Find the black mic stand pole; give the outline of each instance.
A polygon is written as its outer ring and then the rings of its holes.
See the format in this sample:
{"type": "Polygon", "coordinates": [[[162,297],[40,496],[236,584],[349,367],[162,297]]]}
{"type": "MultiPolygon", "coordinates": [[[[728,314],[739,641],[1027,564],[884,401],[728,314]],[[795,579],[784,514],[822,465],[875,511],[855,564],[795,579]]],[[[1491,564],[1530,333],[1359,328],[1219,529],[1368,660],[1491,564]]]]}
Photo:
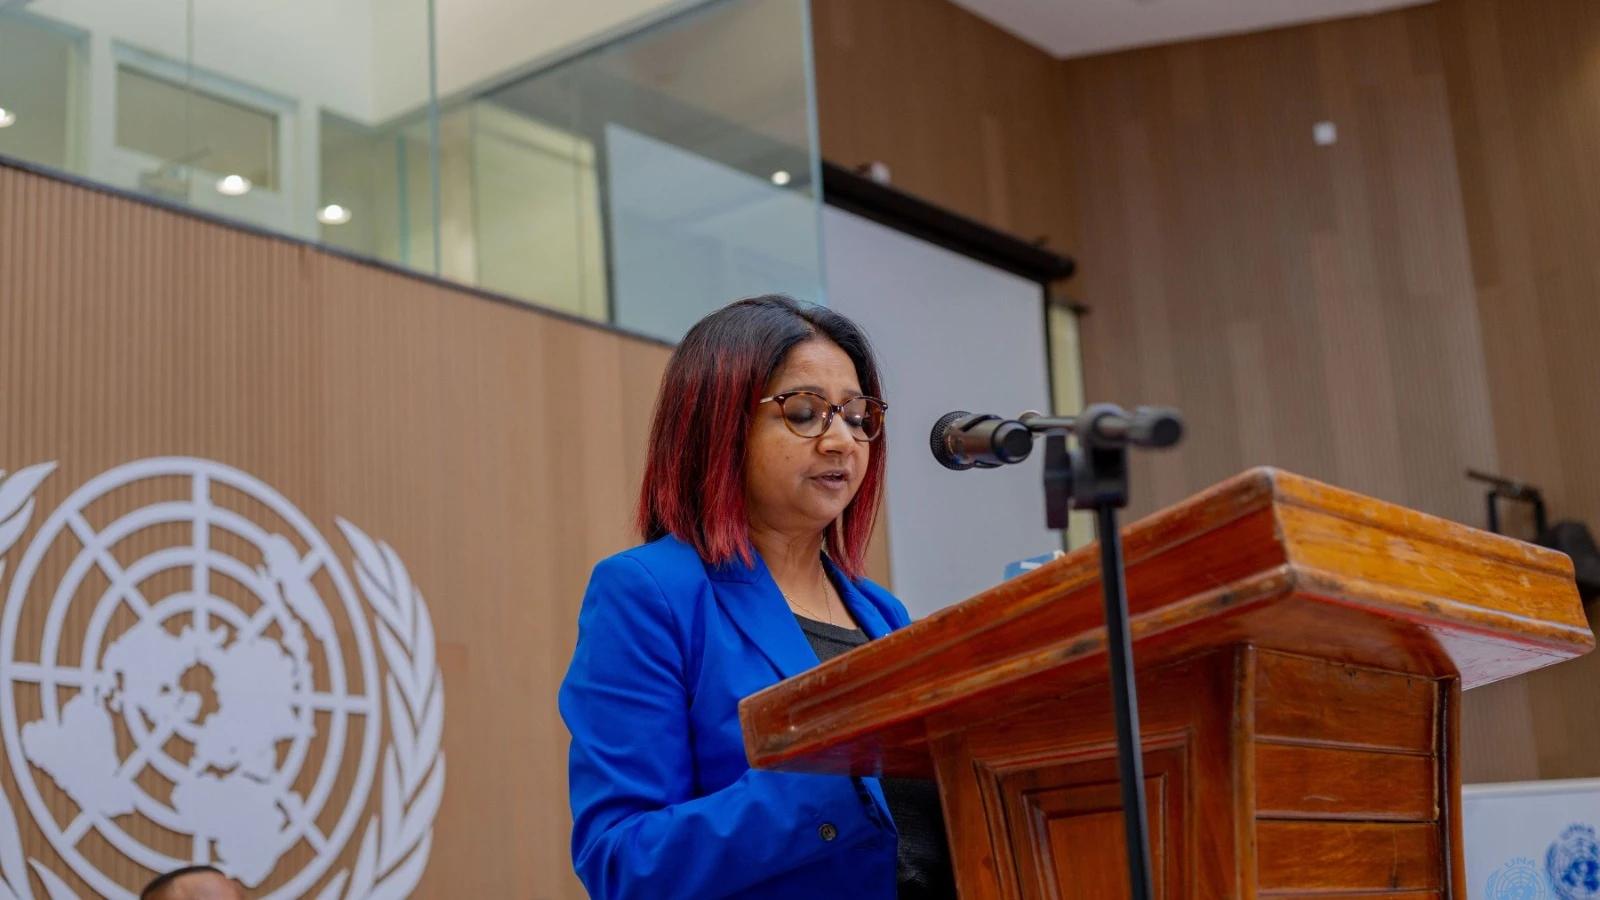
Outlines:
{"type": "Polygon", "coordinates": [[[1131,900],[1153,900],[1145,786],[1123,557],[1117,510],[1126,505],[1129,493],[1128,448],[1131,442],[1163,447],[1175,443],[1182,427],[1175,413],[1164,412],[1171,427],[1180,430],[1161,439],[1140,438],[1135,418],[1110,404],[1097,404],[1075,417],[1024,417],[1028,429],[1046,435],[1044,482],[1049,529],[1066,530],[1070,508],[1095,509],[1100,558],[1118,757],[1131,900]],[[1068,449],[1067,434],[1075,436],[1080,446],[1068,449]]]}

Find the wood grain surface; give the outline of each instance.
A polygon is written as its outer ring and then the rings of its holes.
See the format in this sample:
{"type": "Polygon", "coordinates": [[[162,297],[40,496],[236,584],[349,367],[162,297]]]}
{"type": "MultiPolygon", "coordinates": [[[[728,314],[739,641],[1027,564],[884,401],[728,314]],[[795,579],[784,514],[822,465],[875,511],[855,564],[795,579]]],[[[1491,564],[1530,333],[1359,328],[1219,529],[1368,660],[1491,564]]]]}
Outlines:
{"type": "MultiPolygon", "coordinates": [[[[8,581],[42,519],[80,485],[115,466],[158,456],[202,457],[252,474],[300,510],[348,568],[353,556],[336,523],[343,518],[394,549],[430,610],[447,705],[442,740],[448,772],[426,873],[414,896],[582,898],[569,860],[565,733],[554,702],[574,642],[577,609],[593,562],[630,544],[629,517],[665,347],[102,193],[0,166],[0,470],[54,461],[58,467],[37,490],[34,525],[6,560],[8,581]],[[562,435],[588,435],[580,446],[562,435]]],[[[49,591],[78,549],[65,538],[42,562],[18,624],[17,659],[37,659],[49,591]]],[[[95,895],[43,839],[7,765],[0,782],[19,817],[23,848],[85,897],[95,895]]],[[[188,496],[182,479],[159,479],[114,493],[86,514],[96,531],[137,506],[188,496]]],[[[134,891],[153,874],[116,850],[92,828],[77,849],[118,884],[134,891]]],[[[58,655],[72,660],[106,579],[94,574],[74,596],[58,655]]],[[[117,823],[133,840],[186,859],[194,842],[136,814],[117,823]]],[[[191,536],[163,526],[135,536],[111,551],[123,567],[191,536]]],[[[79,810],[42,770],[23,766],[59,827],[69,827],[79,810]]],[[[213,502],[274,528],[288,528],[242,493],[217,490],[213,502]]],[[[354,763],[336,763],[328,809],[340,811],[357,792],[354,763]]],[[[263,896],[313,855],[301,841],[255,889],[263,896]]],[[[136,780],[157,801],[170,802],[171,782],[148,770],[136,780]]],[[[167,573],[140,586],[153,600],[185,588],[167,573]]],[[[211,588],[230,602],[254,604],[244,587],[217,577],[211,588]]],[[[215,548],[259,565],[259,551],[222,535],[215,548]]],[[[356,830],[328,874],[351,867],[362,833],[356,830]]],[[[125,604],[107,626],[107,642],[134,624],[125,604]]],[[[357,810],[362,824],[381,810],[376,786],[357,810]]],[[[17,708],[25,718],[41,700],[16,686],[17,708]]],[[[208,697],[216,691],[195,669],[184,686],[208,697]]],[[[327,743],[318,735],[303,770],[314,773],[327,743]]],[[[354,658],[353,625],[339,626],[346,661],[354,658]]],[[[132,737],[122,729],[118,751],[132,753],[132,737]]],[[[351,686],[382,697],[382,683],[351,686]]]]}
{"type": "MultiPolygon", "coordinates": [[[[909,0],[830,0],[814,4],[822,151],[841,165],[883,160],[901,187],[1027,239],[1043,234],[1079,261],[1081,276],[1058,289],[1092,310],[1081,322],[1088,399],[1177,404],[1194,425],[1179,452],[1135,458],[1134,509],[1149,513],[1248,466],[1273,465],[1466,524],[1484,524],[1482,493],[1462,476],[1468,466],[1500,471],[1543,487],[1555,518],[1578,518],[1600,534],[1599,386],[1600,289],[1600,181],[1592,163],[1600,132],[1600,69],[1591,64],[1600,41],[1600,9],[1588,0],[1445,0],[1381,14],[1061,61],[952,4],[909,0]],[[1334,123],[1338,142],[1322,148],[1312,141],[1313,123],[1334,123]]],[[[1469,782],[1600,776],[1600,657],[1588,656],[1464,697],[1464,764],[1469,782]]],[[[1519,536],[1532,537],[1526,509],[1508,508],[1505,523],[1519,536]]]]}
{"type": "MultiPolygon", "coordinates": [[[[1566,556],[1275,470],[1242,474],[1127,528],[1124,536],[1155,896],[1193,898],[1379,896],[1461,896],[1465,890],[1460,813],[1460,690],[1514,676],[1594,649],[1566,556]]],[[[828,773],[938,778],[963,896],[986,898],[1126,897],[1122,811],[1097,572],[1097,549],[1090,546],[746,699],[741,706],[748,756],[757,767],[828,773]]]]}
{"type": "MultiPolygon", "coordinates": [[[[1126,528],[1125,547],[1132,632],[1140,666],[1155,666],[1202,650],[1238,643],[1297,653],[1310,650],[1324,660],[1439,678],[1459,676],[1467,687],[1495,681],[1585,653],[1594,646],[1564,555],[1265,468],[1243,474],[1126,528]]],[[[1088,546],[859,650],[746,699],[741,707],[748,754],[756,765],[830,771],[928,773],[928,731],[949,717],[963,727],[1004,705],[1027,705],[1083,683],[1105,683],[1104,640],[1097,548],[1088,546]]],[[[1397,726],[1423,728],[1402,714],[1397,726]]],[[[1283,711],[1262,707],[1269,722],[1283,711]]]]}

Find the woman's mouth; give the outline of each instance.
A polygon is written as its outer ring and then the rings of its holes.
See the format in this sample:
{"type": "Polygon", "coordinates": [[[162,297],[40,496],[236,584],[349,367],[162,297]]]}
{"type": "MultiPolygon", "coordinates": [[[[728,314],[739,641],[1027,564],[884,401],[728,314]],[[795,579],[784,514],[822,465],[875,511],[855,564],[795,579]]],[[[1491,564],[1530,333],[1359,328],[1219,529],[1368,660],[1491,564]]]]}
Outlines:
{"type": "Polygon", "coordinates": [[[849,485],[849,478],[846,472],[840,471],[831,471],[812,476],[811,480],[830,490],[841,490],[849,485]]]}

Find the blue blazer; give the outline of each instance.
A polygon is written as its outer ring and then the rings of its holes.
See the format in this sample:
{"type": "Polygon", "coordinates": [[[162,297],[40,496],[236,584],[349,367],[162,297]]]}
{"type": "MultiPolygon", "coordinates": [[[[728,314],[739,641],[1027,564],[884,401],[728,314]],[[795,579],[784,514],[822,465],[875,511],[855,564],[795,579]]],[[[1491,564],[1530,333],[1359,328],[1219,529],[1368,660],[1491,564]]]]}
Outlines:
{"type": "MultiPolygon", "coordinates": [[[[669,900],[727,897],[894,900],[898,836],[876,779],[751,770],[737,712],[740,699],[819,664],[816,656],[758,554],[755,565],[707,566],[691,546],[669,536],[604,560],[595,568],[581,609],[577,648],[560,691],[559,708],[570,733],[569,786],[574,825],[572,851],[576,872],[594,899],[633,898],[669,900]]],[[[872,639],[910,623],[903,604],[867,580],[851,583],[828,564],[842,599],[872,639]]]]}

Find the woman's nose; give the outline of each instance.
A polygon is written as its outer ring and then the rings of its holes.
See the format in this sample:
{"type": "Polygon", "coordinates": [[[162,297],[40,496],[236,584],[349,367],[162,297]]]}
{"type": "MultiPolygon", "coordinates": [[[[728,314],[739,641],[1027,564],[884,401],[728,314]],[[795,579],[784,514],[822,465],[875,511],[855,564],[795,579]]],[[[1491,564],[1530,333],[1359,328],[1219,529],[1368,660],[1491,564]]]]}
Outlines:
{"type": "Polygon", "coordinates": [[[844,416],[836,413],[831,418],[825,431],[818,439],[821,449],[828,452],[840,452],[850,447],[854,440],[849,428],[844,420],[844,416]]]}

